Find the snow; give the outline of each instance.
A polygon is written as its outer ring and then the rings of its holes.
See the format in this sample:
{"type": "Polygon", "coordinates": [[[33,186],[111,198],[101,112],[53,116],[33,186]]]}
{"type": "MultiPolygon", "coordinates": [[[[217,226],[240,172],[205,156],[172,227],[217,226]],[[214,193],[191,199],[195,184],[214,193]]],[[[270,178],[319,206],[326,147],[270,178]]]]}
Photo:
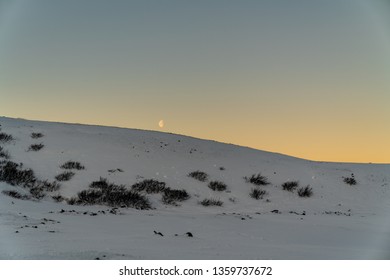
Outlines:
{"type": "MultiPolygon", "coordinates": [[[[53,181],[55,176],[64,171],[59,166],[69,160],[78,161],[85,166],[85,170],[75,170],[76,175],[68,182],[61,182],[61,189],[55,193],[70,198],[88,187],[91,182],[103,177],[114,183],[129,186],[144,179],[154,179],[165,182],[171,189],[185,189],[192,196],[189,200],[181,202],[179,206],[166,205],[162,203],[160,194],[147,195],[153,206],[153,210],[138,210],[130,208],[119,208],[116,214],[110,213],[111,207],[99,205],[93,206],[68,205],[54,202],[49,195],[40,201],[14,199],[0,192],[0,259],[245,259],[390,259],[390,192],[390,164],[360,164],[315,162],[238,146],[193,138],[181,135],[132,129],[23,120],[0,117],[1,132],[13,135],[15,140],[0,145],[10,153],[12,161],[33,169],[39,179],[53,181]],[[248,195],[253,186],[242,178],[261,172],[272,184],[261,187],[269,193],[263,200],[255,200],[248,195]],[[224,182],[228,187],[226,192],[215,192],[207,187],[207,182],[200,182],[186,175],[197,170],[206,171],[210,179],[224,182]],[[297,179],[302,187],[308,185],[313,189],[313,197],[303,198],[294,193],[282,190],[281,183],[297,179]],[[224,203],[222,207],[205,207],[199,204],[200,199],[211,198],[221,199],[224,203]],[[358,184],[351,187],[343,182],[343,177],[349,177],[353,172],[358,184]],[[44,143],[44,148],[38,152],[27,151],[29,146],[35,143],[44,143]],[[31,132],[41,132],[45,136],[37,140],[30,138],[31,132]],[[194,237],[188,237],[185,232],[191,232],[194,237]],[[164,236],[156,235],[153,231],[161,232],[164,236]]],[[[26,193],[24,189],[0,182],[0,190],[16,190],[26,193]]]]}

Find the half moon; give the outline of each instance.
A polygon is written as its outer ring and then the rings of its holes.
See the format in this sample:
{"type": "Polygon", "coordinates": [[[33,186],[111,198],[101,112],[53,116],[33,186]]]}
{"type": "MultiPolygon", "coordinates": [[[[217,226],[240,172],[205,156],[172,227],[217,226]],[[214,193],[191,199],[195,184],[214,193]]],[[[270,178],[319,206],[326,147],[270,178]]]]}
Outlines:
{"type": "Polygon", "coordinates": [[[160,128],[163,128],[164,126],[164,120],[160,120],[158,124],[160,128]]]}

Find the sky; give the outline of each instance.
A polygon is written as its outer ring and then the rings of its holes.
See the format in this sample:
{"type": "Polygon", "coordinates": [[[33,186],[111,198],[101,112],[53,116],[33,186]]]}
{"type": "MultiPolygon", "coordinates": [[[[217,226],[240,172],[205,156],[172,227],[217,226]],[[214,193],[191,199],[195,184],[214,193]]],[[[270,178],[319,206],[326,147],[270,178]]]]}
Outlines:
{"type": "Polygon", "coordinates": [[[0,115],[28,119],[106,125],[169,132],[228,143],[320,161],[363,162],[390,163],[390,2],[383,0],[268,0],[261,1],[249,0],[168,0],[108,1],[92,0],[0,0],[0,115]],[[164,127],[159,126],[160,119],[164,121],[164,127]]]}

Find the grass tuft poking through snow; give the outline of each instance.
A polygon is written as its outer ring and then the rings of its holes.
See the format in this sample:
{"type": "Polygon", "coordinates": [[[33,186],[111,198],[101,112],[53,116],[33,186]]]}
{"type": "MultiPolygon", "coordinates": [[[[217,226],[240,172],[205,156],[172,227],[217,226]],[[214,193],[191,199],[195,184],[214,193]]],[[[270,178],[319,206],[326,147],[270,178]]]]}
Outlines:
{"type": "Polygon", "coordinates": [[[205,199],[200,202],[200,204],[206,207],[211,206],[222,206],[223,204],[223,202],[219,200],[211,198],[212,199],[205,199]]]}
{"type": "Polygon", "coordinates": [[[269,185],[268,178],[262,175],[260,174],[262,173],[257,173],[259,174],[254,174],[249,177],[244,176],[246,177],[243,178],[247,181],[245,182],[251,183],[258,186],[263,185],[269,185]]]}
{"type": "Polygon", "coordinates": [[[190,195],[184,189],[182,190],[175,190],[167,188],[166,188],[163,193],[162,200],[164,204],[167,204],[176,205],[177,200],[178,201],[184,201],[189,199],[190,197],[190,195]]]}
{"type": "Polygon", "coordinates": [[[356,179],[352,177],[346,177],[344,178],[343,179],[344,183],[348,184],[349,185],[356,185],[357,183],[356,179]]]}
{"type": "Polygon", "coordinates": [[[5,190],[3,191],[2,192],[2,193],[13,198],[23,200],[27,200],[31,199],[31,197],[27,195],[23,195],[18,192],[19,191],[9,190],[5,190]]]}
{"type": "Polygon", "coordinates": [[[148,199],[144,196],[134,191],[125,189],[125,187],[112,184],[110,184],[108,188],[101,188],[84,190],[78,193],[77,197],[69,199],[67,204],[90,205],[107,205],[113,207],[128,207],[143,210],[151,209],[151,205],[148,199]]]}
{"type": "Polygon", "coordinates": [[[34,132],[30,134],[31,138],[35,139],[42,138],[44,135],[41,133],[36,133],[34,132]]]}
{"type": "Polygon", "coordinates": [[[2,132],[0,134],[0,143],[7,143],[13,140],[15,139],[12,136],[12,135],[2,132]]]}
{"type": "Polygon", "coordinates": [[[72,161],[69,161],[65,162],[62,166],[61,164],[60,168],[65,169],[70,169],[83,170],[86,168],[79,162],[72,161]]]}
{"type": "Polygon", "coordinates": [[[299,182],[297,181],[288,181],[290,182],[286,182],[282,184],[283,191],[284,190],[292,192],[296,189],[298,188],[299,184],[299,182]]]}
{"type": "Polygon", "coordinates": [[[54,177],[58,181],[69,181],[75,174],[74,172],[70,171],[66,171],[62,173],[61,173],[54,177]]]}
{"type": "Polygon", "coordinates": [[[151,179],[147,179],[135,184],[131,186],[133,190],[138,192],[143,191],[144,191],[149,194],[152,193],[159,193],[163,192],[166,188],[166,183],[151,179]]]}
{"type": "Polygon", "coordinates": [[[30,145],[27,151],[37,151],[41,150],[44,146],[44,144],[42,143],[38,143],[40,144],[34,144],[30,145]]]}
{"type": "Polygon", "coordinates": [[[312,188],[308,186],[304,187],[303,187],[298,190],[298,196],[303,197],[311,197],[313,194],[312,188]]]}
{"type": "Polygon", "coordinates": [[[214,191],[223,191],[227,189],[227,185],[225,183],[218,181],[211,181],[210,183],[209,181],[208,187],[214,191]]]}
{"type": "Polygon", "coordinates": [[[198,171],[194,171],[188,174],[188,177],[190,177],[202,182],[206,182],[208,179],[208,174],[202,171],[196,170],[198,171]]]}
{"type": "Polygon", "coordinates": [[[264,190],[257,188],[252,188],[251,192],[250,193],[250,197],[251,197],[257,200],[263,199],[266,194],[267,196],[267,192],[264,190]]]}

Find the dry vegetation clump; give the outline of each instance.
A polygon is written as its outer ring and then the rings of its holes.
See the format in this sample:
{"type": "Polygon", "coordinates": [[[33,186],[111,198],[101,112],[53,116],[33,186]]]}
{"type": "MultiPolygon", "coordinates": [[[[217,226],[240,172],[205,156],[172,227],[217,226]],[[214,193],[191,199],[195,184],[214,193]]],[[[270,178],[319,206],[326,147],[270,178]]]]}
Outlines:
{"type": "Polygon", "coordinates": [[[75,174],[74,172],[70,171],[66,171],[62,173],[61,173],[54,177],[58,181],[69,181],[75,174]]]}
{"type": "Polygon", "coordinates": [[[349,185],[356,185],[357,183],[356,179],[353,177],[346,177],[344,178],[343,179],[344,183],[348,184],[349,185]]]}
{"type": "Polygon", "coordinates": [[[208,179],[208,174],[202,171],[196,170],[198,171],[194,171],[188,174],[188,177],[190,177],[202,182],[206,182],[208,179]]]}
{"type": "Polygon", "coordinates": [[[2,132],[0,132],[0,143],[7,143],[13,140],[14,140],[13,136],[9,134],[2,132]]]}
{"type": "Polygon", "coordinates": [[[42,143],[38,143],[40,144],[34,144],[30,145],[27,151],[37,151],[41,150],[44,146],[44,144],[42,143]]]}
{"type": "Polygon", "coordinates": [[[267,192],[264,190],[257,188],[252,188],[251,192],[250,193],[250,197],[251,197],[257,200],[263,199],[266,194],[267,196],[267,192]]]}
{"type": "Polygon", "coordinates": [[[245,182],[251,183],[258,186],[263,185],[269,185],[268,178],[264,176],[259,173],[258,174],[254,174],[249,177],[245,176],[244,179],[247,181],[245,182]]]}
{"type": "Polygon", "coordinates": [[[165,182],[161,182],[153,179],[147,179],[132,185],[132,190],[139,192],[144,191],[149,194],[152,193],[159,193],[163,192],[166,188],[166,184],[165,182]]]}
{"type": "Polygon", "coordinates": [[[217,199],[210,198],[212,199],[205,199],[200,202],[200,204],[206,207],[211,206],[222,206],[223,204],[223,202],[217,199]]]}
{"type": "Polygon", "coordinates": [[[182,189],[183,190],[178,190],[166,188],[163,193],[162,200],[164,202],[162,203],[175,205],[177,201],[184,201],[189,199],[190,197],[186,190],[182,189]]]}
{"type": "Polygon", "coordinates": [[[79,162],[73,161],[72,161],[68,161],[66,162],[60,166],[60,168],[65,169],[69,169],[82,170],[86,168],[79,162]]]}
{"type": "Polygon", "coordinates": [[[6,190],[2,191],[3,194],[11,197],[17,199],[23,200],[27,200],[31,199],[31,197],[27,195],[23,195],[18,192],[19,191],[9,190],[6,190]]]}
{"type": "Polygon", "coordinates": [[[227,185],[225,183],[218,181],[211,181],[210,183],[209,181],[208,187],[214,191],[223,191],[227,189],[227,185]]]}
{"type": "Polygon", "coordinates": [[[298,191],[298,196],[303,197],[311,197],[313,194],[312,188],[308,186],[300,188],[298,191]]]}
{"type": "Polygon", "coordinates": [[[35,139],[42,138],[44,135],[41,133],[36,133],[34,132],[30,134],[31,138],[35,139]]]}
{"type": "Polygon", "coordinates": [[[297,181],[288,181],[290,182],[286,182],[282,184],[283,191],[284,190],[292,192],[296,189],[298,188],[299,184],[299,182],[297,181]]]}

